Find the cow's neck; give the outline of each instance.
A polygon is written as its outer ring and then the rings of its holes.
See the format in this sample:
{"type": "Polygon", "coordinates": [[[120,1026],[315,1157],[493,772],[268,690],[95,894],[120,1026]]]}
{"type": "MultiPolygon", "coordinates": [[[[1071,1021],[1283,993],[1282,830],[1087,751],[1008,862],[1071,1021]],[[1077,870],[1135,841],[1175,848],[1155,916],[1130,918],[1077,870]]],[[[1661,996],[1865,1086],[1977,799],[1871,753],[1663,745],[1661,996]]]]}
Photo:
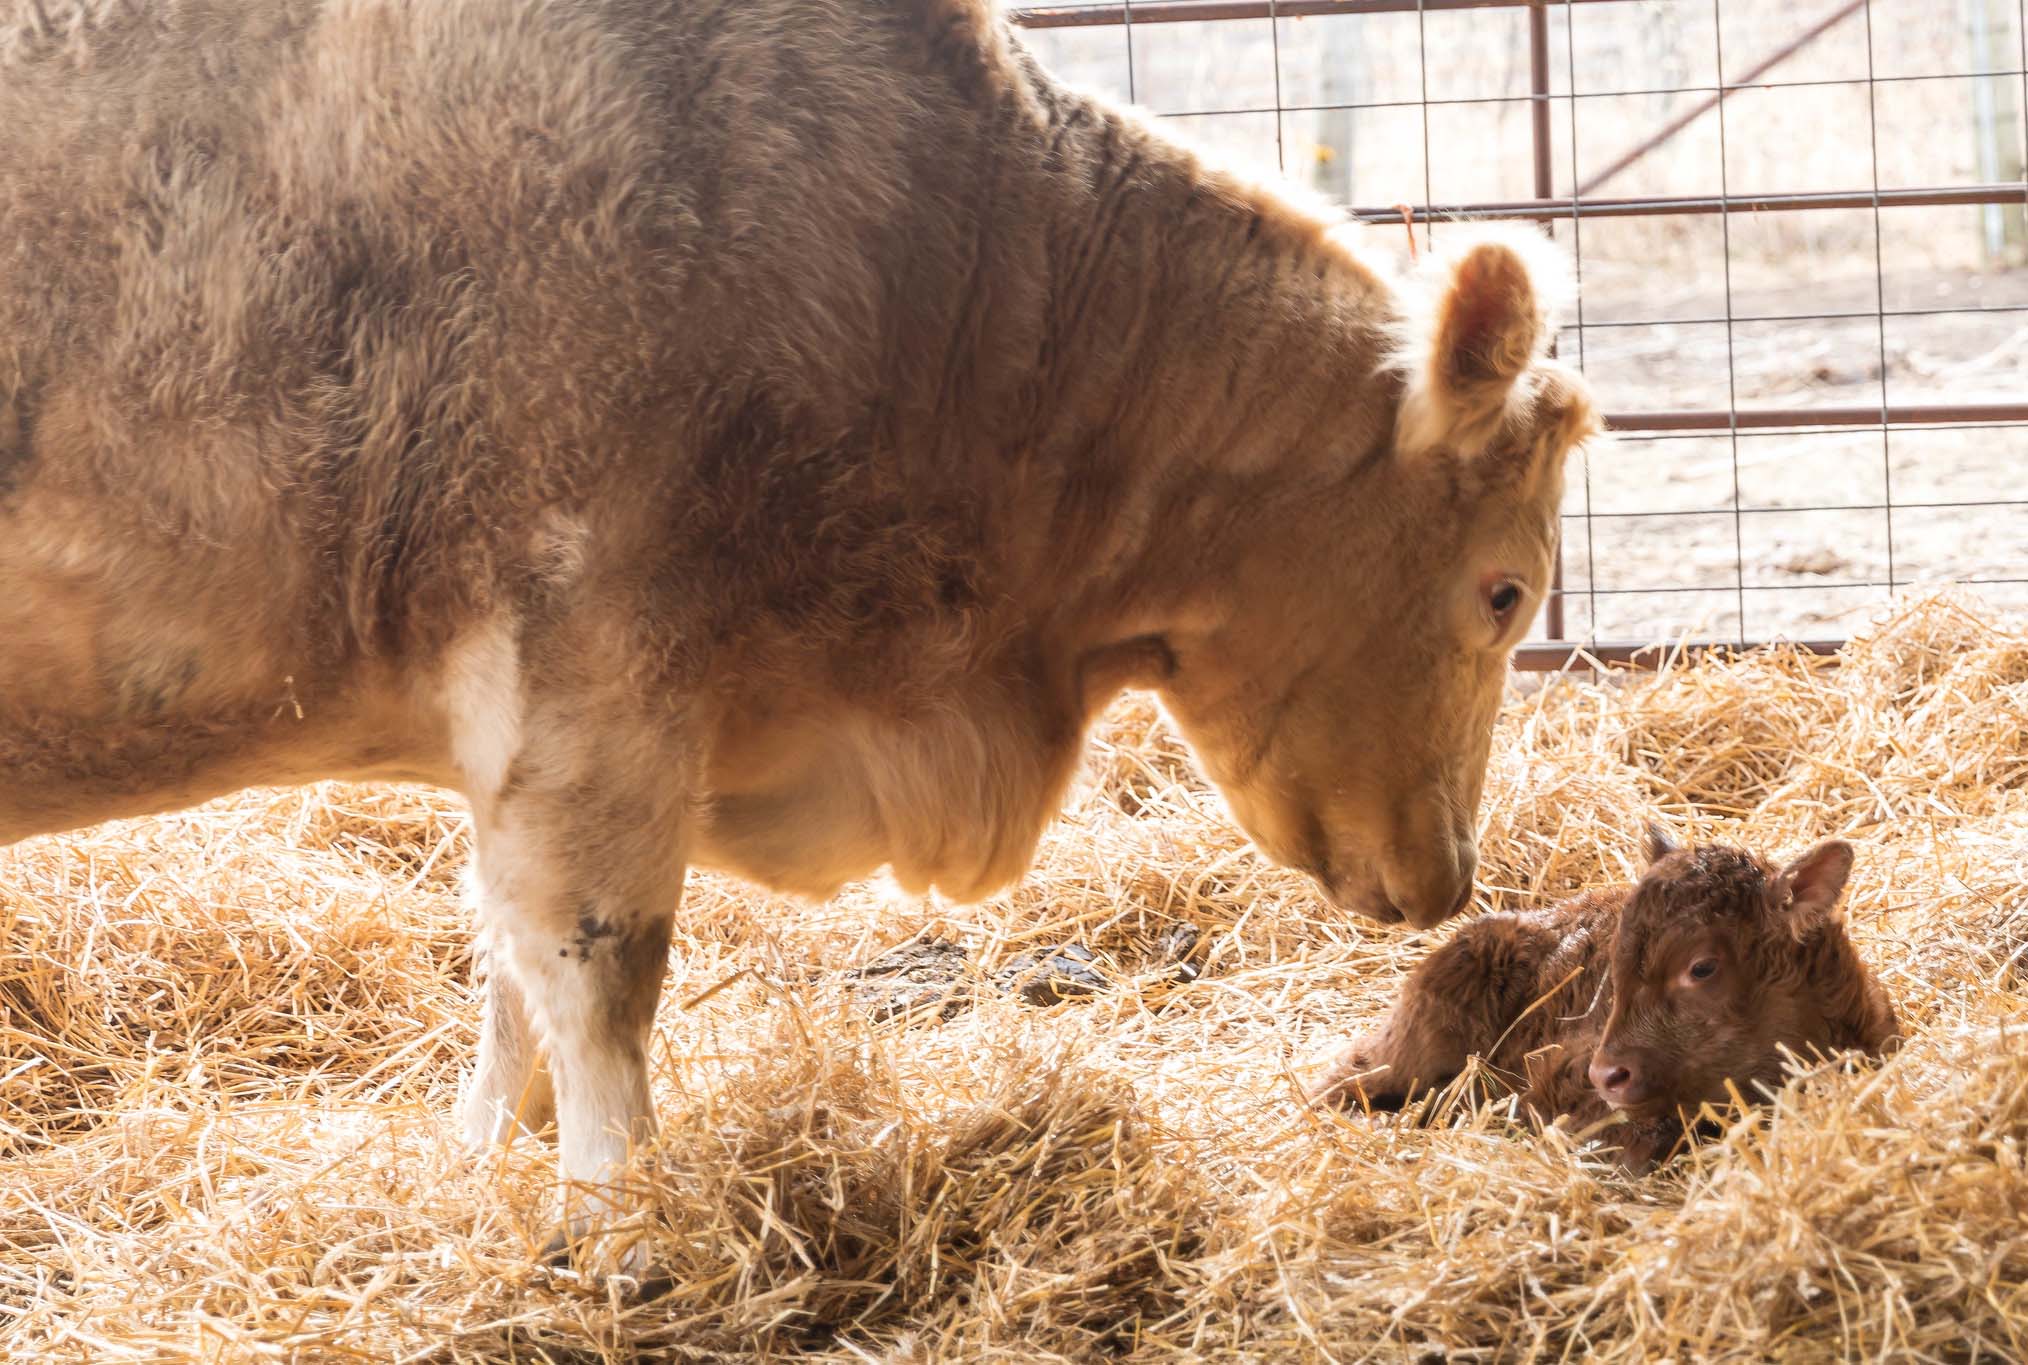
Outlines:
{"type": "Polygon", "coordinates": [[[1047,249],[1038,360],[1021,378],[1019,421],[992,425],[1013,438],[999,465],[1012,472],[1003,506],[1024,509],[1005,546],[1016,592],[1050,607],[1067,634],[1126,642],[1226,590],[1249,523],[1271,526],[1266,510],[1300,488],[1342,483],[1349,468],[1374,468],[1391,432],[1396,392],[1379,373],[1395,303],[1391,288],[1328,236],[1325,223],[1154,139],[1138,122],[1089,106],[1058,141],[1050,197],[1035,221],[1010,223],[1008,231],[1037,233],[1047,249]]]}
{"type": "Polygon", "coordinates": [[[1323,225],[1227,179],[1211,176],[1129,120],[1052,91],[1056,122],[971,194],[972,266],[960,281],[930,257],[908,279],[912,291],[941,279],[950,296],[909,301],[917,325],[894,337],[880,424],[912,501],[937,509],[938,527],[979,571],[952,596],[967,609],[943,615],[908,598],[899,629],[840,636],[788,631],[773,659],[809,660],[820,647],[830,666],[745,668],[731,687],[709,766],[712,814],[698,861],[813,895],[887,861],[905,886],[935,884],[960,897],[982,894],[1020,872],[1074,769],[1081,731],[1097,706],[1122,687],[1161,680],[1167,627],[1230,594],[1235,559],[1276,529],[1272,509],[1373,464],[1392,430],[1394,391],[1377,373],[1394,304],[1389,287],[1325,238],[1323,225]]]}

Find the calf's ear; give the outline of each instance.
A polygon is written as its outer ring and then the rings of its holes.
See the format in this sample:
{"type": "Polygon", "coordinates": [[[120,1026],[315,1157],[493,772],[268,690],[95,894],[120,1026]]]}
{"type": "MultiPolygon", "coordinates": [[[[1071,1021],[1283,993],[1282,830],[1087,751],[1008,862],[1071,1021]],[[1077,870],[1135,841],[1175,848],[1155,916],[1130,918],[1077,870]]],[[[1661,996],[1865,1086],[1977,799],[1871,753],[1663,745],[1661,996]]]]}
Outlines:
{"type": "Polygon", "coordinates": [[[1649,820],[1645,823],[1643,843],[1644,870],[1672,854],[1681,851],[1681,846],[1659,822],[1649,820]]]}
{"type": "Polygon", "coordinates": [[[1799,940],[1825,927],[1838,925],[1843,917],[1837,903],[1851,871],[1855,852],[1847,842],[1835,839],[1822,842],[1792,861],[1777,877],[1777,908],[1799,940]]]}

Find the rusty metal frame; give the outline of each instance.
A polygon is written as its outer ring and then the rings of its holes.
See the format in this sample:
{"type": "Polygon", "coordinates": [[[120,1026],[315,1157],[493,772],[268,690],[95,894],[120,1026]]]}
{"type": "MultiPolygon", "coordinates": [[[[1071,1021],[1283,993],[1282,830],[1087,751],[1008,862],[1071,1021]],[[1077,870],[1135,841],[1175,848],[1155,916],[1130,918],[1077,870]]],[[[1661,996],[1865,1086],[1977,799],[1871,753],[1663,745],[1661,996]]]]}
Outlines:
{"type": "MultiPolygon", "coordinates": [[[[1488,201],[1461,204],[1409,207],[1418,222],[1495,218],[1519,218],[1546,221],[1582,218],[1606,218],[1859,208],[1970,205],[2021,202],[2025,196],[2022,184],[2011,182],[1995,184],[1947,187],[1703,196],[1488,201]]],[[[1399,208],[1355,207],[1347,211],[1356,220],[1378,223],[1400,221],[1399,208]]]]}
{"type": "MultiPolygon", "coordinates": [[[[1010,17],[1020,26],[1032,28],[1099,27],[1145,24],[1277,18],[1296,18],[1539,6],[1543,0],[1130,0],[1126,3],[1073,5],[1027,5],[1012,9],[1010,17]]],[[[1553,4],[1621,3],[1625,0],[1552,0],[1553,4]]]]}
{"type": "MultiPolygon", "coordinates": [[[[2021,182],[1883,189],[1878,184],[1877,129],[1872,129],[1875,163],[1871,186],[1824,192],[1733,194],[1724,183],[1723,146],[1726,101],[1739,90],[1789,85],[1860,84],[1858,80],[1778,82],[1768,74],[1820,37],[1859,15],[1868,25],[1869,124],[1874,117],[1871,91],[1888,80],[1872,72],[1871,0],[1849,0],[1728,82],[1718,24],[1719,0],[1712,0],[1714,39],[1719,45],[1718,84],[1702,88],[1704,99],[1625,154],[1560,197],[1554,193],[1553,100],[1569,100],[1575,154],[1577,91],[1552,95],[1548,16],[1551,9],[1622,3],[1628,0],[1123,0],[1119,3],[1025,5],[1009,11],[1016,24],[1038,29],[1120,26],[1130,37],[1133,26],[1226,20],[1266,20],[1277,28],[1275,109],[1204,112],[1276,114],[1279,149],[1282,115],[1299,110],[1281,105],[1278,20],[1316,17],[1527,8],[1534,199],[1433,205],[1408,206],[1414,223],[1514,217],[1570,227],[1582,270],[1581,236],[1585,219],[1709,214],[1726,223],[1734,213],[1871,208],[1876,223],[1876,274],[1882,273],[1877,232],[1880,210],[1905,207],[2028,203],[2028,171],[2021,182]],[[1719,121],[1721,186],[1718,195],[1614,197],[1594,193],[1610,180],[1714,109],[1719,121]]],[[[2004,426],[2028,422],[2028,402],[1899,404],[1888,401],[1884,327],[1889,316],[1987,311],[1981,309],[1889,310],[1881,288],[1872,311],[1834,316],[1879,319],[1882,358],[1880,403],[1855,406],[1754,408],[1631,411],[1607,413],[1609,427],[1627,433],[1727,432],[1733,439],[1735,524],[1743,511],[1737,498],[1738,436],[1741,431],[1879,428],[1885,448],[1892,429],[2004,426]]],[[[1758,642],[1744,638],[1744,554],[1737,552],[1742,638],[1671,645],[1567,641],[1561,553],[1544,622],[1548,639],[1527,643],[1515,654],[1517,668],[1559,669],[1573,664],[1639,666],[1686,652],[1750,647],[1758,642]]],[[[2023,0],[2021,70],[1945,73],[1960,78],[2022,77],[2024,130],[2028,132],[2028,0],[2023,0]]],[[[1436,103],[1516,103],[1516,97],[1469,101],[1428,99],[1426,62],[1422,98],[1343,108],[1424,107],[1424,143],[1428,138],[1427,108],[1436,103]]],[[[1403,207],[1351,206],[1348,216],[1367,223],[1400,223],[1403,207]]],[[[1895,504],[1889,476],[1881,506],[1888,518],[1888,589],[1896,587],[1892,539],[1895,504]]],[[[1726,314],[1717,318],[1667,319],[1670,324],[1734,324],[1727,252],[1726,314]]],[[[1580,366],[1585,328],[1634,324],[1584,322],[1580,288],[1576,325],[1580,366]]],[[[1812,654],[1834,653],[1841,641],[1786,642],[1812,654]]],[[[1820,321],[1832,316],[1813,314],[1765,321],[1820,321]]],[[[1132,49],[1128,50],[1130,99],[1135,94],[1132,49]]],[[[1667,92],[1614,91],[1597,94],[1700,93],[1673,89],[1667,92]]],[[[1596,589],[1591,596],[1647,589],[1596,589]]],[[[1582,517],[1588,531],[1595,514],[1582,517]]]]}

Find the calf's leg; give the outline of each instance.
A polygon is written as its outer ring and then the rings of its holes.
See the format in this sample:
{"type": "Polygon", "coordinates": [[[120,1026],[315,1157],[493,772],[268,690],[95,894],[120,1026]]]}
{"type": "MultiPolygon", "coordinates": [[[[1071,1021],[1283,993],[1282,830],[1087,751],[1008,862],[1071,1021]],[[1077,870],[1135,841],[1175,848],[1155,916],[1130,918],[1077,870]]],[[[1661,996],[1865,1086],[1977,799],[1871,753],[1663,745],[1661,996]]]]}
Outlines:
{"type": "Polygon", "coordinates": [[[1469,925],[1416,966],[1391,1009],[1375,1030],[1322,1053],[1303,1069],[1305,1098],[1382,1110],[1395,1109],[1457,1077],[1473,1054],[1491,1053],[1533,994],[1533,946],[1507,916],[1488,916],[1469,925]]]}

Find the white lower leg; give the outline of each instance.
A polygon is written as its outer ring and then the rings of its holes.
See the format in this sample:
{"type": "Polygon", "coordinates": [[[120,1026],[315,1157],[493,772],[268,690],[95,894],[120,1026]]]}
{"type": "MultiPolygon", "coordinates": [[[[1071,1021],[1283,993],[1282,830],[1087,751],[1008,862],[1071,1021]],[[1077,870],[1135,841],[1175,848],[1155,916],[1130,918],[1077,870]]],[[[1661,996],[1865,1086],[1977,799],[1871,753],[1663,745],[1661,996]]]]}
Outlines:
{"type": "MultiPolygon", "coordinates": [[[[577,698],[567,710],[523,724],[523,734],[540,740],[516,755],[497,799],[479,811],[476,830],[491,966],[501,987],[488,995],[491,1008],[467,1118],[468,1132],[511,1130],[511,1114],[531,1081],[535,1037],[543,1046],[554,1095],[568,1226],[579,1237],[641,1207],[624,1186],[631,1149],[653,1134],[645,1057],[684,873],[678,847],[682,795],[658,760],[627,780],[626,761],[645,752],[631,734],[624,745],[604,748],[599,732],[583,729],[577,698]]],[[[644,1249],[639,1243],[624,1259],[634,1265],[644,1249]]],[[[598,1238],[600,1260],[615,1247],[598,1238]]]]}
{"type": "Polygon", "coordinates": [[[572,1233],[583,1233],[605,1219],[628,1212],[633,1204],[622,1187],[631,1150],[653,1137],[653,1126],[643,1048],[608,1040],[595,1044],[588,1039],[553,1038],[559,1056],[558,1111],[561,1172],[566,1182],[565,1201],[572,1233]]]}
{"type": "MultiPolygon", "coordinates": [[[[548,951],[516,942],[517,977],[540,1019],[554,1085],[566,1225],[572,1239],[587,1239],[639,1209],[640,1199],[625,1187],[631,1151],[651,1138],[654,1129],[647,1075],[647,1044],[667,940],[666,921],[658,919],[634,942],[644,950],[633,953],[616,951],[621,935],[589,936],[590,946],[548,951]]],[[[637,1244],[621,1253],[623,1264],[638,1269],[646,1248],[637,1244]]]]}

